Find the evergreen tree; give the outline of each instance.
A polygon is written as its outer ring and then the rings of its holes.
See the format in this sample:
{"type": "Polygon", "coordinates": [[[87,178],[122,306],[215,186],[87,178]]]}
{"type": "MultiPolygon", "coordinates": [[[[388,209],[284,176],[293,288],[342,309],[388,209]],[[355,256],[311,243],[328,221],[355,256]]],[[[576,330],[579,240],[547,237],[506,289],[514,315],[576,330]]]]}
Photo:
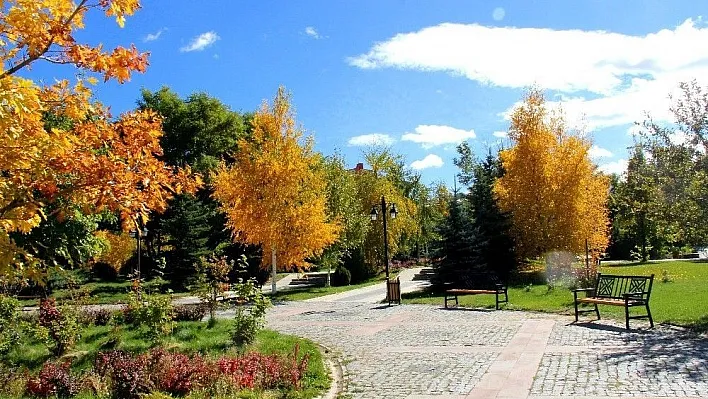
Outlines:
{"type": "Polygon", "coordinates": [[[500,161],[489,153],[483,162],[475,164],[472,170],[472,184],[468,197],[470,202],[473,227],[478,234],[477,239],[482,263],[499,278],[506,282],[510,272],[516,267],[513,239],[510,234],[511,221],[508,215],[500,210],[493,189],[495,181],[502,175],[503,171],[500,161]]]}
{"type": "Polygon", "coordinates": [[[168,211],[161,220],[161,233],[167,237],[167,243],[171,248],[167,254],[167,265],[166,276],[171,282],[174,287],[181,288],[187,287],[195,277],[197,264],[200,258],[211,254],[214,250],[208,245],[211,228],[211,219],[216,210],[193,196],[184,195],[174,198],[168,211]]]}
{"type": "Polygon", "coordinates": [[[479,255],[479,242],[471,220],[470,212],[465,205],[465,199],[455,191],[453,197],[450,201],[447,214],[438,232],[440,238],[435,253],[434,263],[437,273],[437,279],[434,283],[438,285],[458,282],[473,274],[477,273],[485,268],[479,255]]]}

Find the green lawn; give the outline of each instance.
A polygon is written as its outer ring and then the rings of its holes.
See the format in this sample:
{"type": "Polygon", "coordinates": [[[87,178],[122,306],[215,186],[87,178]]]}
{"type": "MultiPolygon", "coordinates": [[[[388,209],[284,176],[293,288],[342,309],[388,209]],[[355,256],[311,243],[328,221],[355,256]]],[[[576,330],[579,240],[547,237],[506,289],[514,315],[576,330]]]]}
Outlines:
{"type": "Polygon", "coordinates": [[[267,294],[271,299],[273,301],[299,301],[327,295],[339,293],[376,284],[385,281],[385,275],[382,274],[361,283],[346,286],[332,287],[314,287],[298,289],[291,289],[277,292],[276,295],[267,294]]]}
{"type": "MultiPolygon", "coordinates": [[[[99,281],[83,282],[78,290],[73,291],[63,288],[54,290],[49,296],[52,297],[63,303],[70,303],[73,295],[80,291],[88,294],[85,299],[87,304],[115,304],[126,303],[128,299],[128,295],[131,290],[132,285],[132,281],[107,282],[99,281]]],[[[149,292],[156,291],[165,291],[168,283],[164,281],[148,281],[143,284],[143,289],[149,292]]],[[[20,302],[23,306],[39,306],[39,298],[32,299],[21,299],[20,302]]],[[[177,297],[189,295],[187,291],[186,292],[172,293],[173,297],[177,297]]]]}
{"type": "MultiPolygon", "coordinates": [[[[675,324],[702,330],[708,329],[708,270],[708,263],[685,261],[672,261],[641,264],[632,264],[616,266],[604,266],[601,271],[608,274],[631,275],[644,275],[655,274],[655,278],[650,301],[650,306],[655,322],[675,324]],[[662,282],[664,271],[668,273],[669,282],[662,282]]],[[[558,287],[549,291],[547,285],[536,285],[526,286],[521,285],[509,287],[509,309],[539,311],[573,315],[573,294],[566,288],[558,287]]],[[[444,299],[440,294],[424,293],[403,294],[404,303],[418,303],[443,305],[444,299]]],[[[494,308],[494,295],[459,296],[460,306],[494,308]]],[[[600,306],[600,315],[620,319],[624,317],[624,307],[600,306]]]]}

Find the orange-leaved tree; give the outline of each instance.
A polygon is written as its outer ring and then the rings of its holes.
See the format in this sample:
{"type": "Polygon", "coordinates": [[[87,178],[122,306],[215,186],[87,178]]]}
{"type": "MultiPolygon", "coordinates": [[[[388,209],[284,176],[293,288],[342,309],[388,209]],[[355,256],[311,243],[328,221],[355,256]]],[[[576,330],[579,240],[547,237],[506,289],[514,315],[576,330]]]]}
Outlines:
{"type": "Polygon", "coordinates": [[[607,200],[609,192],[609,181],[590,160],[588,153],[591,144],[589,139],[577,134],[571,134],[560,112],[552,112],[546,107],[544,97],[540,89],[531,89],[526,95],[524,102],[513,111],[509,134],[514,146],[499,153],[505,173],[495,184],[494,189],[502,209],[511,213],[513,224],[512,230],[517,240],[517,253],[522,257],[531,258],[543,255],[550,251],[560,250],[578,254],[584,253],[586,239],[591,250],[601,253],[608,244],[608,219],[607,200]]]}
{"type": "Polygon", "coordinates": [[[13,232],[28,232],[44,218],[43,208],[49,203],[57,204],[52,208],[60,214],[68,207],[79,206],[86,214],[108,210],[120,214],[125,228],[146,217],[151,210],[162,210],[174,192],[194,190],[199,183],[187,169],[171,169],[158,159],[163,154],[158,141],[162,133],[160,118],[152,112],[142,111],[126,113],[115,119],[103,105],[93,100],[90,85],[98,83],[92,74],[100,74],[104,80],[114,79],[121,83],[129,79],[132,72],[143,72],[147,65],[147,54],[138,52],[135,47],[126,48],[118,47],[110,51],[77,42],[74,38],[76,31],[84,27],[84,20],[88,13],[101,12],[115,18],[122,27],[125,18],[139,8],[137,0],[98,0],[94,1],[50,0],[6,0],[0,4],[0,277],[40,278],[39,261],[13,243],[9,234],[13,232]],[[73,84],[63,79],[48,86],[18,75],[36,62],[64,64],[77,68],[84,75],[73,84]]]}
{"type": "Polygon", "coordinates": [[[297,126],[289,95],[281,86],[272,104],[264,103],[251,120],[253,131],[251,137],[239,140],[233,166],[222,165],[213,176],[214,196],[221,204],[221,208],[227,216],[227,224],[233,232],[235,240],[249,244],[260,245],[263,251],[262,267],[271,266],[273,271],[280,265],[281,269],[295,267],[308,268],[306,260],[321,253],[324,248],[335,241],[341,228],[337,221],[328,220],[326,212],[326,180],[321,156],[313,150],[313,143],[310,138],[302,142],[303,133],[301,128],[297,126]]]}

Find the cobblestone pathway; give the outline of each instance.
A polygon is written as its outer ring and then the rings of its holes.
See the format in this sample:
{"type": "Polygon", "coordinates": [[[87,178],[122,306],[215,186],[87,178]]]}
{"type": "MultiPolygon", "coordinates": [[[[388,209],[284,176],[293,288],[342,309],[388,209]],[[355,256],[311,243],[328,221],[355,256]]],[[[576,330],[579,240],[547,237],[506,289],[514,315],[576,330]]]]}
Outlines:
{"type": "Polygon", "coordinates": [[[632,397],[708,397],[708,340],[691,337],[682,332],[665,328],[627,332],[619,325],[608,322],[572,325],[569,317],[511,311],[447,310],[425,305],[382,306],[369,303],[320,302],[297,302],[276,306],[268,315],[269,326],[283,332],[305,337],[321,343],[337,352],[345,365],[347,381],[346,397],[357,398],[548,398],[571,397],[579,398],[632,397]]]}

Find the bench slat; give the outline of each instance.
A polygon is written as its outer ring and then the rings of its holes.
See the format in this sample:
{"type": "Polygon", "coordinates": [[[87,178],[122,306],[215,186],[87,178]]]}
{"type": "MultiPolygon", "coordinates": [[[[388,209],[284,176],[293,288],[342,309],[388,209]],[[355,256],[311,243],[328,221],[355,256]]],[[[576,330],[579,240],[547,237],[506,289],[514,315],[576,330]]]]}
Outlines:
{"type": "Polygon", "coordinates": [[[503,290],[499,291],[491,290],[485,290],[465,289],[450,289],[452,290],[447,290],[446,293],[451,294],[495,294],[498,292],[503,292],[503,290]]]}
{"type": "Polygon", "coordinates": [[[649,303],[654,276],[637,276],[605,275],[598,273],[594,290],[584,289],[573,290],[575,311],[575,319],[577,323],[579,313],[585,313],[589,311],[585,310],[579,310],[578,304],[586,303],[594,305],[594,311],[600,320],[600,314],[597,305],[621,306],[625,307],[625,312],[626,328],[629,329],[629,320],[636,318],[648,318],[652,328],[653,324],[649,303]],[[646,315],[630,317],[629,309],[635,306],[646,306],[646,315]],[[581,298],[577,297],[579,292],[585,292],[587,297],[581,298]]]}

